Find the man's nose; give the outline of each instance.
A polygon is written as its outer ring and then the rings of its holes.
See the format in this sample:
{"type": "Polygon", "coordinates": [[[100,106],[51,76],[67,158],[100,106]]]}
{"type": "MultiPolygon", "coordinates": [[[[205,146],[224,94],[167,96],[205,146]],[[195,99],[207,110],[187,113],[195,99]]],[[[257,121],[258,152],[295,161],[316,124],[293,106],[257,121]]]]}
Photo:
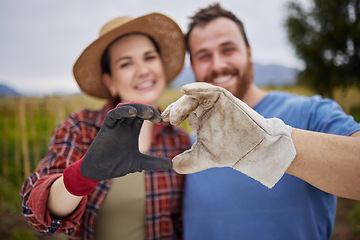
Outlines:
{"type": "Polygon", "coordinates": [[[212,71],[219,72],[221,72],[225,67],[226,69],[226,62],[224,58],[219,54],[218,55],[217,53],[213,55],[212,62],[212,71]]]}

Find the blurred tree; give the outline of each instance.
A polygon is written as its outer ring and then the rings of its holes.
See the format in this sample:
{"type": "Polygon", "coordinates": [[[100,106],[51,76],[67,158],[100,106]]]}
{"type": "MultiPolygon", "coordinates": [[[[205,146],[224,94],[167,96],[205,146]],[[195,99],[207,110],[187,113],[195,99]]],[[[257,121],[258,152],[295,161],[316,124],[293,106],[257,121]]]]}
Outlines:
{"type": "Polygon", "coordinates": [[[304,61],[304,69],[298,74],[298,83],[308,86],[325,97],[333,98],[334,87],[341,87],[346,88],[350,86],[355,86],[360,87],[360,0],[340,0],[336,1],[322,0],[312,0],[310,6],[306,10],[297,0],[291,0],[287,6],[288,10],[285,25],[290,43],[294,46],[297,56],[304,61]]]}

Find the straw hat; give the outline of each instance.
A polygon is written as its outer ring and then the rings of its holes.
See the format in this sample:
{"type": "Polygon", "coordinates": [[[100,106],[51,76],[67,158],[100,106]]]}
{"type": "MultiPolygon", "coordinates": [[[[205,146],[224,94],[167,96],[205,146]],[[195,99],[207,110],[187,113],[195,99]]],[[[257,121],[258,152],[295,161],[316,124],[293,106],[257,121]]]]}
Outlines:
{"type": "Polygon", "coordinates": [[[114,40],[123,35],[130,33],[143,33],[153,38],[157,43],[160,49],[162,59],[164,64],[165,74],[167,78],[167,83],[169,83],[179,74],[183,67],[185,54],[185,49],[182,32],[178,25],[171,19],[164,15],[156,13],[145,15],[137,18],[125,17],[120,17],[113,19],[108,22],[101,28],[98,39],[91,43],[82,53],[75,63],[73,69],[74,76],[82,91],[93,96],[101,98],[111,98],[111,95],[107,88],[102,81],[102,74],[101,59],[105,50],[114,40]]]}

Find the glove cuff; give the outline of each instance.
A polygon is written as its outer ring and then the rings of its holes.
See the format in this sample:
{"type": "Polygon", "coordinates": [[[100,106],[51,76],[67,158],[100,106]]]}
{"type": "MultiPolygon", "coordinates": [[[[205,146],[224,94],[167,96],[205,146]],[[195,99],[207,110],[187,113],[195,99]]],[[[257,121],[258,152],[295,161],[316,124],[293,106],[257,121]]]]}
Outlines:
{"type": "Polygon", "coordinates": [[[285,129],[288,133],[275,136],[266,136],[260,144],[243,158],[243,159],[235,164],[233,168],[253,178],[269,188],[272,188],[282,177],[294,159],[296,154],[296,150],[291,137],[292,128],[285,125],[285,129]]]}
{"type": "Polygon", "coordinates": [[[85,177],[81,174],[80,168],[84,157],[81,158],[81,159],[70,165],[66,168],[63,174],[63,178],[64,184],[67,190],[72,194],[78,196],[84,196],[90,193],[100,181],[89,179],[85,177]]]}

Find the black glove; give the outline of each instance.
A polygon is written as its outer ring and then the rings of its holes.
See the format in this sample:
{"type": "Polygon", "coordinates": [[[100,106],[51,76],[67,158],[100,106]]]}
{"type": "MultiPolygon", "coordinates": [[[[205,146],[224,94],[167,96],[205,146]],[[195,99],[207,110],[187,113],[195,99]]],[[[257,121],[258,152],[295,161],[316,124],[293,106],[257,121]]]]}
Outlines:
{"type": "Polygon", "coordinates": [[[154,107],[143,104],[131,102],[127,104],[120,104],[114,109],[108,112],[104,120],[103,125],[92,143],[86,153],[81,164],[81,174],[87,178],[99,181],[113,178],[123,176],[129,173],[140,172],[144,170],[149,170],[170,169],[172,165],[171,159],[167,158],[147,155],[139,152],[138,143],[139,134],[144,120],[149,120],[157,125],[162,122],[160,113],[154,107]]]}

